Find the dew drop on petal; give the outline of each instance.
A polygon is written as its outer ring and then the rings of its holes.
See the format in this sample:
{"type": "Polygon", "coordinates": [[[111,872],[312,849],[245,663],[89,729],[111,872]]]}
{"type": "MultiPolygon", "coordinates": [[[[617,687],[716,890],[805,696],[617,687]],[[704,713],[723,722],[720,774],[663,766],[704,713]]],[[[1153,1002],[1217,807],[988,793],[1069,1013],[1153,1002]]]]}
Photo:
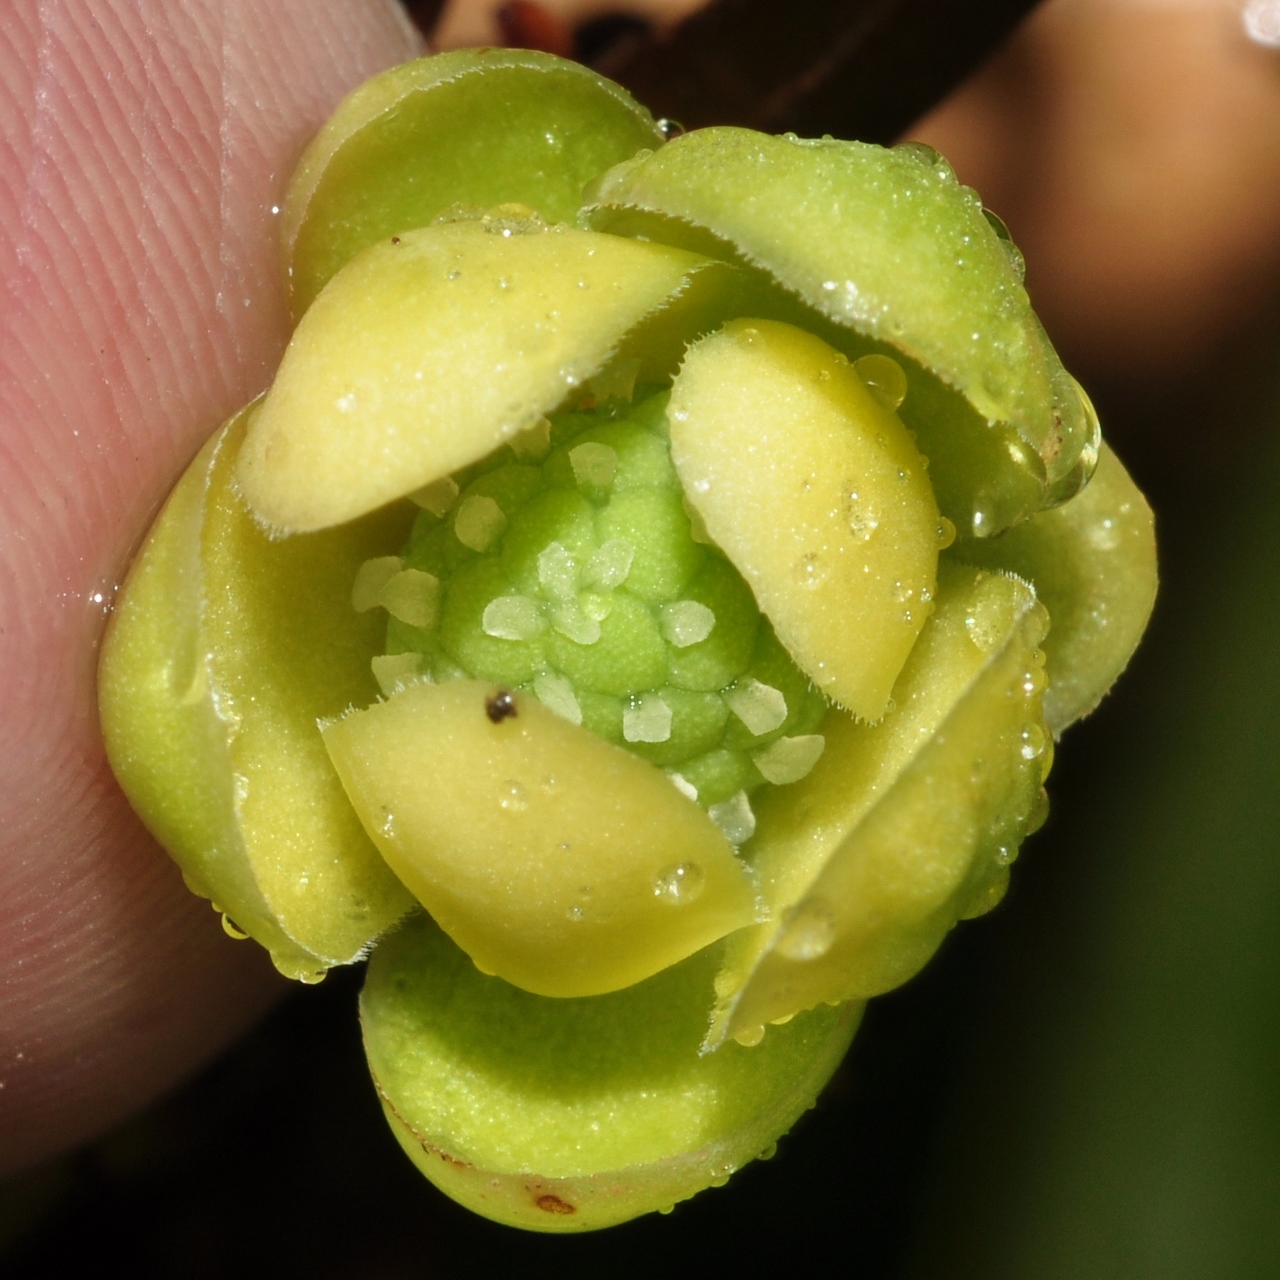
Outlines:
{"type": "Polygon", "coordinates": [[[793,565],[792,576],[796,583],[804,588],[815,589],[821,587],[829,578],[829,569],[818,552],[810,552],[801,556],[793,565]]]}
{"type": "Polygon", "coordinates": [[[702,891],[705,883],[705,874],[701,866],[693,862],[684,862],[664,870],[656,878],[654,884],[654,894],[662,900],[674,904],[683,905],[694,901],[702,891]]]}
{"type": "Polygon", "coordinates": [[[765,1032],[763,1024],[750,1027],[743,1028],[733,1034],[732,1038],[735,1042],[744,1047],[751,1048],[760,1044],[764,1038],[765,1032]]]}
{"type": "Polygon", "coordinates": [[[1044,753],[1047,741],[1045,732],[1039,724],[1029,723],[1022,730],[1020,734],[1020,754],[1023,759],[1029,761],[1037,759],[1044,753]]]}
{"type": "Polygon", "coordinates": [[[513,780],[507,780],[499,785],[499,805],[502,810],[508,813],[515,814],[525,812],[529,806],[528,794],[520,782],[513,780]]]}
{"type": "Polygon", "coordinates": [[[880,354],[871,354],[854,361],[853,367],[863,381],[881,403],[891,410],[895,410],[903,403],[908,389],[906,376],[901,366],[890,357],[880,354]]]}

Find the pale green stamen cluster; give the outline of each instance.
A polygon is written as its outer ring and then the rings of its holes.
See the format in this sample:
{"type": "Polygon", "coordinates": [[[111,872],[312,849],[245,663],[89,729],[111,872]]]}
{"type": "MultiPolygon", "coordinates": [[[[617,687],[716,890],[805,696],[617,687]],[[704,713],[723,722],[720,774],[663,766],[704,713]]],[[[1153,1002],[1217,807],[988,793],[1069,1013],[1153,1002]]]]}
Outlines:
{"type": "Polygon", "coordinates": [[[365,562],[352,589],[357,610],[381,606],[390,613],[386,654],[374,659],[374,671],[387,694],[412,679],[480,678],[533,694],[552,710],[664,768],[681,791],[704,806],[735,844],[749,838],[755,823],[747,796],[762,783],[789,784],[809,774],[825,744],[817,732],[827,702],[785,653],[740,576],[690,516],[668,451],[664,395],[659,392],[631,404],[616,395],[603,406],[544,419],[480,466],[428,486],[414,497],[422,509],[403,554],[365,562]]]}

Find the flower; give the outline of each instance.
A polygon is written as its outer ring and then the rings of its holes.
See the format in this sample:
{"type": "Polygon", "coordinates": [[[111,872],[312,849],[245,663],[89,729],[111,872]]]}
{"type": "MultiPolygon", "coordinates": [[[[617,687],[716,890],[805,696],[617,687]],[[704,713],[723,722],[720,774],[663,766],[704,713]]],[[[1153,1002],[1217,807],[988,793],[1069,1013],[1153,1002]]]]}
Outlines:
{"type": "Polygon", "coordinates": [[[262,941],[283,971],[310,979],[375,947],[362,1008],[369,1059],[394,1131],[429,1177],[484,1213],[540,1229],[587,1229],[675,1202],[755,1156],[791,1124],[837,1064],[864,1000],[915,973],[955,922],[999,901],[1020,841],[1044,820],[1053,738],[1102,696],[1137,645],[1155,594],[1151,516],[1033,316],[1009,235],[933,151],[712,129],[674,137],[608,81],[544,54],[486,50],[426,59],[376,78],[346,101],[300,162],[283,218],[297,329],[271,389],[219,432],[181,480],[137,560],[103,651],[102,714],[111,762],[137,809],[234,931],[262,941]]]}

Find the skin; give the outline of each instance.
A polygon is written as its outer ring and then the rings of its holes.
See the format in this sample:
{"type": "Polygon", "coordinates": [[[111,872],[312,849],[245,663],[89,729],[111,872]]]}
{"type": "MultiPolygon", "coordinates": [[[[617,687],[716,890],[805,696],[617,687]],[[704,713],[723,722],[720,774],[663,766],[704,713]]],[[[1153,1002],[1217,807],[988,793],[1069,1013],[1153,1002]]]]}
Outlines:
{"type": "Polygon", "coordinates": [[[420,52],[414,33],[390,0],[280,0],[272,5],[196,0],[178,9],[159,0],[83,0],[73,6],[14,0],[0,21],[0,374],[0,1173],[20,1168],[100,1133],[170,1087],[237,1036],[287,989],[259,948],[233,943],[144,831],[111,778],[102,753],[95,706],[95,653],[115,587],[159,503],[201,442],[229,412],[263,389],[288,334],[271,210],[304,143],[349,89],[383,68],[420,52]]]}

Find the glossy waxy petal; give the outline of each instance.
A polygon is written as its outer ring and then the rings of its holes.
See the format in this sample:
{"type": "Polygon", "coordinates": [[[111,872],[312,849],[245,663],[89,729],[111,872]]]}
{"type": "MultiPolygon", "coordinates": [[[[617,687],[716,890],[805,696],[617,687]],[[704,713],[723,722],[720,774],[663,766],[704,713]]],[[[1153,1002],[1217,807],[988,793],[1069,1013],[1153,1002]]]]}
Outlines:
{"type": "Polygon", "coordinates": [[[1048,620],[1029,587],[1013,578],[948,565],[940,580],[939,603],[895,689],[897,708],[876,726],[862,725],[834,713],[825,721],[826,751],[809,777],[760,801],[756,837],[747,850],[772,918],[730,939],[724,969],[716,980],[720,1004],[710,1037],[713,1044],[827,1000],[863,998],[894,988],[920,969],[958,919],[991,907],[1003,891],[1009,862],[1035,812],[1053,750],[1040,713],[1044,679],[1037,654],[1048,620]]]}
{"type": "Polygon", "coordinates": [[[1022,284],[1020,263],[985,217],[977,195],[958,184],[948,165],[928,149],[912,145],[888,150],[865,143],[768,137],[741,128],[712,128],[685,135],[657,152],[620,164],[590,190],[583,215],[596,227],[725,254],[760,269],[831,324],[901,353],[918,367],[938,404],[903,406],[925,454],[945,453],[948,434],[981,441],[983,432],[997,436],[1001,448],[984,450],[995,469],[983,479],[973,477],[945,510],[965,531],[988,537],[1015,519],[1078,491],[1096,460],[1096,423],[1043,333],[1022,284]],[[962,396],[975,418],[956,412],[938,392],[950,387],[962,396]]]}
{"type": "Polygon", "coordinates": [[[892,687],[930,611],[936,582],[939,517],[924,462],[900,420],[876,398],[844,357],[813,336],[789,325],[748,319],[733,322],[692,348],[676,380],[668,409],[674,461],[690,501],[712,537],[743,575],[788,651],[824,694],[863,719],[876,720],[884,713],[892,687]]]}
{"type": "Polygon", "coordinates": [[[242,450],[237,474],[251,507],[265,522],[281,530],[306,531],[350,520],[479,460],[556,407],[571,390],[598,372],[641,322],[681,295],[698,271],[728,272],[727,268],[675,249],[538,223],[486,218],[438,225],[379,243],[346,266],[307,313],[297,330],[242,450]]]}
{"type": "Polygon", "coordinates": [[[406,513],[388,511],[335,531],[275,542],[265,536],[236,494],[231,473],[251,407],[214,437],[189,468],[158,518],[121,593],[104,645],[100,674],[102,724],[111,765],[136,810],[183,870],[188,883],[270,950],[278,967],[291,976],[313,976],[330,964],[350,962],[413,904],[363,832],[324,750],[315,720],[377,696],[368,661],[379,648],[381,623],[350,608],[351,583],[361,562],[405,536],[406,513]]]}
{"type": "Polygon", "coordinates": [[[392,1130],[411,1159],[446,1194],[484,1215],[515,1226],[558,1233],[592,1230],[668,1207],[717,1182],[769,1149],[809,1106],[837,1066],[860,1020],[861,1005],[825,1008],[800,1016],[752,1050],[730,1043],[713,1054],[699,1055],[717,955],[714,948],[625,991],[584,1000],[551,1000],[529,994],[479,972],[429,921],[418,918],[381,944],[371,961],[361,1006],[366,1053],[392,1130]]]}
{"type": "Polygon", "coordinates": [[[483,968],[530,992],[561,997],[599,994],[640,981],[754,919],[754,893],[749,875],[710,818],[653,766],[557,714],[534,697],[506,693],[507,709],[495,713],[493,684],[455,680],[414,686],[383,703],[324,726],[324,741],[360,817],[389,864],[446,931],[483,968]]]}
{"type": "Polygon", "coordinates": [[[968,561],[1014,572],[1033,583],[1053,622],[1044,644],[1049,685],[1044,696],[1045,717],[1055,736],[1095,708],[1131,659],[1149,621],[1157,590],[1157,565],[1153,513],[1115,453],[1103,444],[1095,474],[1084,492],[1063,506],[1042,513],[995,541],[966,544],[958,553],[968,561]]]}
{"type": "Polygon", "coordinates": [[[620,88],[579,64],[529,50],[485,49],[452,52],[404,64],[376,76],[348,96],[306,150],[288,188],[281,219],[295,317],[301,315],[332,276],[361,250],[398,232],[427,225],[441,212],[461,202],[487,207],[510,202],[525,203],[551,222],[573,220],[585,185],[607,168],[663,141],[649,113],[620,88]]]}

